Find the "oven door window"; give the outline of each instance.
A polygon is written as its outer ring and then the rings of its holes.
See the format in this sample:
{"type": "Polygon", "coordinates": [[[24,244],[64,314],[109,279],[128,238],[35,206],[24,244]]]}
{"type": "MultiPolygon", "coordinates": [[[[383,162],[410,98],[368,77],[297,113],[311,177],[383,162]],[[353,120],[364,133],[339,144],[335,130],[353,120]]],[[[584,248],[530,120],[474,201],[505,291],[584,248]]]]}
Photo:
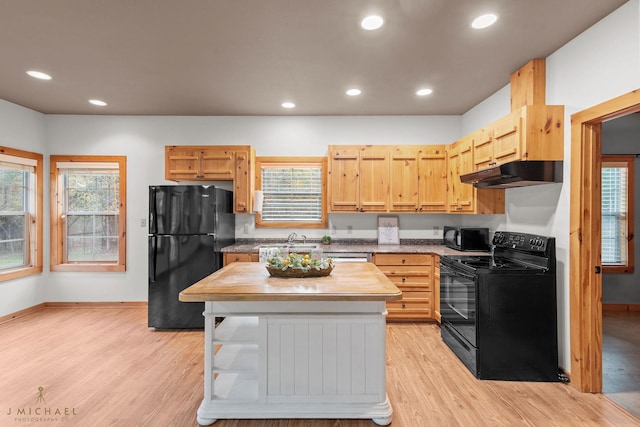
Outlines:
{"type": "Polygon", "coordinates": [[[441,263],[440,279],[441,297],[440,304],[440,308],[442,320],[448,323],[470,342],[474,346],[476,346],[476,292],[477,276],[461,271],[441,263]]]}

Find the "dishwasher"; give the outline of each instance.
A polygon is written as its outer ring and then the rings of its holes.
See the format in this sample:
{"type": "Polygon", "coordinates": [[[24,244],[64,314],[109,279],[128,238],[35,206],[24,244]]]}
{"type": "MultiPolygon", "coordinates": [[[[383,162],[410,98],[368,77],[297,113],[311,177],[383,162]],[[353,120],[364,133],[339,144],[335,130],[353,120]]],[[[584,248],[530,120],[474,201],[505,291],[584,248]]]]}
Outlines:
{"type": "Polygon", "coordinates": [[[324,252],[323,256],[332,259],[334,263],[355,262],[371,262],[372,258],[371,253],[359,252],[324,252]]]}

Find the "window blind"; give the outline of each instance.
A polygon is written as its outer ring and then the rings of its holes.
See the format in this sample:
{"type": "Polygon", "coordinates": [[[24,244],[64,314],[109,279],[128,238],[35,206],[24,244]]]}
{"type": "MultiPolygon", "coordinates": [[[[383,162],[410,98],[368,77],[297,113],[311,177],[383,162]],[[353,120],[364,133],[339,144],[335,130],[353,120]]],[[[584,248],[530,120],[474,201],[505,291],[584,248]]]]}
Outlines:
{"type": "Polygon", "coordinates": [[[261,168],[262,180],[262,189],[264,197],[262,212],[262,222],[322,222],[322,173],[321,166],[316,167],[265,167],[261,168]]]}
{"type": "Polygon", "coordinates": [[[627,264],[627,240],[628,202],[627,198],[628,192],[628,176],[626,167],[602,167],[602,264],[627,264]]]}

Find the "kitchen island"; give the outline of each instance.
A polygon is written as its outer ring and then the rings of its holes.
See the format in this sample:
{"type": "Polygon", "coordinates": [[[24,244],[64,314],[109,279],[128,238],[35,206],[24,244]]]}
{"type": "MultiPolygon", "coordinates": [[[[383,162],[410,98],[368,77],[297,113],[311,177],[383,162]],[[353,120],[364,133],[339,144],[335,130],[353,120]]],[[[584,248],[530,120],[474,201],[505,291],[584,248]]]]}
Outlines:
{"type": "Polygon", "coordinates": [[[401,291],[372,263],[337,264],[330,276],[309,278],[272,278],[262,263],[239,262],[230,264],[182,291],[179,298],[183,302],[205,302],[205,353],[204,398],[197,412],[197,423],[208,426],[218,419],[275,418],[369,418],[379,425],[391,424],[392,409],[386,393],[385,352],[386,338],[385,301],[401,299],[401,291]],[[216,327],[216,317],[225,319],[216,327]]]}

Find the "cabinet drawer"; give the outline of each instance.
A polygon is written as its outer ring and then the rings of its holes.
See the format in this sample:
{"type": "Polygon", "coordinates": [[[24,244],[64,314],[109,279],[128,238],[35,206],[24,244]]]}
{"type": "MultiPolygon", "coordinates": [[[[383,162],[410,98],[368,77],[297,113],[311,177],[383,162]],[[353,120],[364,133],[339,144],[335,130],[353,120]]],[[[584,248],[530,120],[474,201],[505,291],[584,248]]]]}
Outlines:
{"type": "Polygon", "coordinates": [[[223,257],[223,261],[224,265],[235,262],[259,262],[259,254],[245,253],[225,253],[223,257]]]}
{"type": "Polygon", "coordinates": [[[426,254],[375,254],[375,261],[376,265],[396,265],[400,266],[407,265],[421,265],[428,266],[432,265],[432,255],[426,254]]]}
{"type": "Polygon", "coordinates": [[[422,319],[432,318],[432,311],[431,292],[403,291],[403,298],[398,301],[393,301],[387,302],[386,306],[389,313],[389,317],[398,319],[405,318],[408,320],[421,318],[422,319]]]}
{"type": "Polygon", "coordinates": [[[395,276],[426,276],[430,277],[432,274],[432,270],[431,266],[416,266],[378,265],[378,268],[386,275],[390,277],[395,276]]]}
{"type": "Polygon", "coordinates": [[[387,276],[395,285],[403,290],[411,290],[415,288],[421,291],[428,291],[432,290],[432,278],[429,276],[413,276],[400,275],[396,276],[387,276]]]}

